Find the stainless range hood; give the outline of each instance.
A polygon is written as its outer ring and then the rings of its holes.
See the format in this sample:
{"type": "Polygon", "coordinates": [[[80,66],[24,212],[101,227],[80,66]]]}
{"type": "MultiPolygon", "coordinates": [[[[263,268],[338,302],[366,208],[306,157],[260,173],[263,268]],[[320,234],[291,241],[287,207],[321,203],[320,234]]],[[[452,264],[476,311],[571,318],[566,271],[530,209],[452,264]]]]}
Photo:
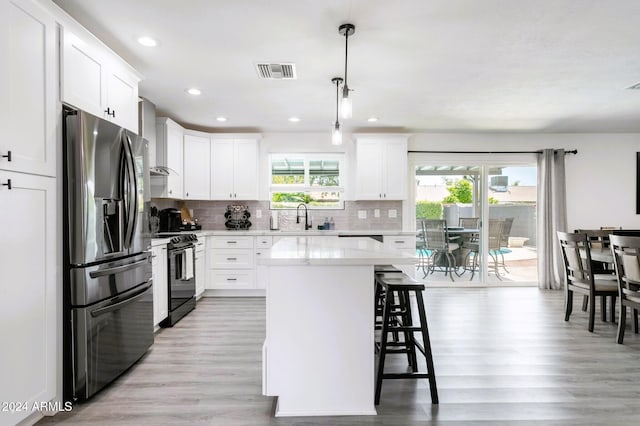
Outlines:
{"type": "Polygon", "coordinates": [[[172,169],[168,167],[162,166],[153,166],[149,168],[149,171],[151,176],[168,176],[172,171],[175,175],[176,174],[178,173],[172,169]]]}
{"type": "Polygon", "coordinates": [[[165,166],[157,165],[156,158],[156,108],[154,104],[145,98],[140,98],[139,105],[139,135],[148,140],[149,142],[149,170],[151,176],[168,176],[171,174],[177,174],[176,171],[165,166]]]}

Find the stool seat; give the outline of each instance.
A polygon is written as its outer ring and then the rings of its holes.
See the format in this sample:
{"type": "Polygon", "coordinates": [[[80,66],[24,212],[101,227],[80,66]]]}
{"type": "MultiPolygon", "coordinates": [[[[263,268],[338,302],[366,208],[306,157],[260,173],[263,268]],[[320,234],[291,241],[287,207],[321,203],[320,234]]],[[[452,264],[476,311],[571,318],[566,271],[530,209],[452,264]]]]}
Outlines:
{"type": "Polygon", "coordinates": [[[425,288],[424,284],[421,283],[405,274],[389,273],[381,273],[376,275],[375,279],[377,284],[381,286],[384,290],[391,286],[399,290],[424,290],[425,288]]]}
{"type": "Polygon", "coordinates": [[[383,273],[402,273],[402,270],[399,269],[392,265],[374,265],[374,271],[376,274],[383,273]]]}

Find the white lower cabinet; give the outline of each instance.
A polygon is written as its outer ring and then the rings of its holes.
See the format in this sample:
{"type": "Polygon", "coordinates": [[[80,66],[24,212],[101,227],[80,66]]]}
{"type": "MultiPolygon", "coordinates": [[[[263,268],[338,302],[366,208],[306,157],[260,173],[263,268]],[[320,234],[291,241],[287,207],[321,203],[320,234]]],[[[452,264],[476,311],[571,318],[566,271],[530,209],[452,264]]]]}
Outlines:
{"type": "Polygon", "coordinates": [[[0,232],[2,244],[0,244],[0,300],[2,348],[0,352],[0,399],[4,404],[15,403],[15,411],[10,413],[6,405],[0,414],[0,424],[17,424],[30,414],[34,403],[47,402],[56,397],[56,375],[61,362],[58,358],[57,341],[57,331],[61,315],[57,285],[61,260],[57,259],[59,248],[56,238],[56,178],[0,170],[0,232]],[[25,411],[22,404],[29,408],[25,411]]]}
{"type": "Polygon", "coordinates": [[[206,246],[204,237],[200,237],[196,244],[195,251],[195,282],[196,286],[195,293],[196,298],[199,298],[203,293],[205,289],[205,284],[207,279],[206,274],[206,246]]]}
{"type": "Polygon", "coordinates": [[[271,247],[273,243],[273,236],[260,236],[256,238],[256,266],[255,270],[256,272],[255,280],[257,289],[266,289],[268,276],[267,266],[258,264],[257,259],[268,256],[270,253],[271,247]]]}
{"type": "Polygon", "coordinates": [[[166,244],[155,246],[152,247],[152,267],[153,289],[154,323],[154,327],[159,325],[158,324],[168,316],[168,261],[166,244]]]}
{"type": "Polygon", "coordinates": [[[208,277],[206,289],[240,290],[251,289],[255,289],[254,270],[254,247],[255,237],[251,236],[226,237],[218,236],[213,236],[207,238],[207,251],[208,277]]]}

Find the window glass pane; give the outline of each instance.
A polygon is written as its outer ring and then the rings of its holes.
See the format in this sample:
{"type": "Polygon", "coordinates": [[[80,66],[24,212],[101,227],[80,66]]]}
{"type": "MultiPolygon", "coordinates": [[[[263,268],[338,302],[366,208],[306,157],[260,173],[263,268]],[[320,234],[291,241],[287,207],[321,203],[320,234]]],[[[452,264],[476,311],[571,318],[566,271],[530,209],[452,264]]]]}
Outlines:
{"type": "Polygon", "coordinates": [[[303,192],[273,192],[271,196],[271,208],[284,209],[291,208],[295,208],[301,203],[303,203],[308,200],[303,192]]]}
{"type": "Polygon", "coordinates": [[[340,186],[340,179],[339,160],[319,160],[311,160],[309,163],[310,186],[314,187],[319,186],[340,186]]]}
{"type": "Polygon", "coordinates": [[[272,184],[305,184],[304,179],[305,169],[304,160],[301,158],[288,158],[284,157],[280,158],[274,157],[271,164],[272,170],[272,184]]]}
{"type": "Polygon", "coordinates": [[[336,191],[311,191],[309,194],[311,198],[310,202],[310,206],[318,208],[341,208],[342,206],[340,199],[340,192],[336,191]]]}

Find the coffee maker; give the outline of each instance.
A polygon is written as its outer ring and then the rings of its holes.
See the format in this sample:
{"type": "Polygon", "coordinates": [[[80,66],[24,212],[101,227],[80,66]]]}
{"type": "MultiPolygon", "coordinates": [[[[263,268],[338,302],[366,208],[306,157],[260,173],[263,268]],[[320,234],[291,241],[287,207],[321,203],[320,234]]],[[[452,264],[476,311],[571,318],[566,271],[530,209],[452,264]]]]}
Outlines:
{"type": "Polygon", "coordinates": [[[173,208],[167,208],[160,211],[159,214],[160,221],[159,232],[180,232],[182,223],[181,213],[179,209],[173,208]]]}

